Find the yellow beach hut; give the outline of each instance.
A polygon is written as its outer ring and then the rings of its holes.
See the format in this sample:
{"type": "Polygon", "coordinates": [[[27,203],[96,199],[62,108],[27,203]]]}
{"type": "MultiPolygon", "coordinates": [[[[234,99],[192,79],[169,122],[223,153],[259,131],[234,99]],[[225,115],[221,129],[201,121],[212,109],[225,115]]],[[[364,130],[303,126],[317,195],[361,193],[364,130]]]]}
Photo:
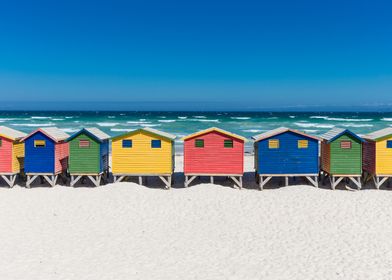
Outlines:
{"type": "Polygon", "coordinates": [[[377,188],[378,189],[392,177],[392,128],[390,127],[388,128],[382,129],[363,136],[366,141],[363,147],[363,169],[366,182],[372,178],[377,188]]]}
{"type": "Polygon", "coordinates": [[[112,138],[112,173],[114,178],[114,182],[119,182],[128,177],[139,177],[139,184],[142,184],[142,178],[148,176],[158,176],[165,184],[166,188],[171,188],[172,176],[174,169],[174,140],[177,136],[151,128],[141,128],[116,137],[112,138]]]}

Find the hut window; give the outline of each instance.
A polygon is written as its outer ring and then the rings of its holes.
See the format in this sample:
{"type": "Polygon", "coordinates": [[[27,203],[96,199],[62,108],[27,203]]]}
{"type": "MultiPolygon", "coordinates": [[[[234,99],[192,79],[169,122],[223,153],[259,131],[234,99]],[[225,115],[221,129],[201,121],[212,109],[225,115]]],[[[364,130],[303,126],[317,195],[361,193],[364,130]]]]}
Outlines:
{"type": "Polygon", "coordinates": [[[300,149],[304,149],[308,148],[308,140],[298,140],[298,148],[300,149]]]}
{"type": "Polygon", "coordinates": [[[44,140],[35,140],[34,142],[34,146],[35,148],[39,148],[46,147],[46,141],[44,140]]]}
{"type": "Polygon", "coordinates": [[[132,148],[133,145],[132,140],[122,140],[122,147],[125,148],[132,148]]]}
{"type": "Polygon", "coordinates": [[[352,142],[350,141],[341,141],[340,144],[341,149],[351,149],[352,147],[352,142]]]}
{"type": "Polygon", "coordinates": [[[224,140],[224,147],[227,148],[233,148],[233,140],[224,140]]]}
{"type": "MultiPolygon", "coordinates": [[[[387,148],[392,148],[392,140],[388,140],[387,143],[387,148]]],[[[0,145],[1,147],[1,143],[0,145]]]]}
{"type": "Polygon", "coordinates": [[[204,146],[204,140],[202,139],[196,139],[195,142],[195,147],[198,148],[203,148],[204,146]]]}
{"type": "Polygon", "coordinates": [[[88,140],[79,140],[79,148],[89,148],[90,146],[90,141],[88,140]]]}
{"type": "Polygon", "coordinates": [[[279,149],[279,140],[276,139],[272,139],[268,141],[269,149],[279,149]]]}
{"type": "Polygon", "coordinates": [[[151,140],[151,148],[161,148],[161,140],[151,140]]]}

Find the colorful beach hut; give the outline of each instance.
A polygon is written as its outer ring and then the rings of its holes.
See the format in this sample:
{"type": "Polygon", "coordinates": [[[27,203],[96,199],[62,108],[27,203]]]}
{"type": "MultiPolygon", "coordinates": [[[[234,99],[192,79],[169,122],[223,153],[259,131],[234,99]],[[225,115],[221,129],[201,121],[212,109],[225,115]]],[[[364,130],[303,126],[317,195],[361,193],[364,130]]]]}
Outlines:
{"type": "Polygon", "coordinates": [[[374,182],[377,189],[379,189],[388,179],[392,177],[392,128],[388,127],[363,136],[366,141],[363,145],[363,169],[365,177],[365,182],[372,178],[374,182]]]}
{"type": "Polygon", "coordinates": [[[267,182],[274,177],[284,177],[287,186],[289,182],[289,177],[305,177],[316,187],[318,187],[319,165],[319,146],[320,138],[306,134],[302,132],[284,127],[282,127],[251,137],[254,141],[256,180],[257,178],[261,191],[267,182]]]}
{"type": "Polygon", "coordinates": [[[360,189],[362,185],[361,183],[362,167],[362,145],[364,141],[361,137],[346,129],[335,128],[321,136],[322,140],[321,149],[321,167],[323,174],[329,176],[331,183],[332,189],[335,189],[338,184],[345,178],[350,180],[360,189]]]}
{"type": "Polygon", "coordinates": [[[170,188],[172,183],[172,175],[174,171],[174,141],[177,136],[148,127],[128,132],[128,133],[112,138],[112,171],[115,183],[121,181],[127,177],[139,177],[139,184],[142,184],[143,177],[152,176],[158,176],[164,183],[166,188],[170,188]]]}
{"type": "Polygon", "coordinates": [[[109,142],[110,136],[97,128],[93,127],[91,128],[84,128],[72,135],[67,141],[69,144],[69,163],[68,170],[71,177],[70,185],[73,186],[81,179],[85,177],[89,178],[95,186],[99,186],[102,179],[106,179],[108,177],[109,169],[109,142]]]}
{"type": "Polygon", "coordinates": [[[21,141],[22,138],[26,136],[26,134],[22,132],[4,126],[0,126],[0,175],[3,179],[10,187],[14,186],[17,175],[23,170],[24,158],[24,145],[21,141]]]}
{"type": "Polygon", "coordinates": [[[215,127],[213,127],[189,135],[183,138],[184,144],[184,164],[185,184],[186,188],[198,176],[209,176],[212,184],[215,176],[221,176],[230,177],[239,188],[242,188],[242,179],[244,171],[244,144],[247,140],[243,137],[215,127]]]}
{"type": "Polygon", "coordinates": [[[59,176],[63,176],[66,173],[68,165],[69,145],[66,141],[69,137],[69,135],[56,127],[47,127],[45,128],[41,128],[31,133],[22,139],[25,144],[25,172],[27,176],[27,181],[26,186],[29,188],[34,180],[39,177],[45,179],[51,186],[55,186],[56,183],[59,176]]]}

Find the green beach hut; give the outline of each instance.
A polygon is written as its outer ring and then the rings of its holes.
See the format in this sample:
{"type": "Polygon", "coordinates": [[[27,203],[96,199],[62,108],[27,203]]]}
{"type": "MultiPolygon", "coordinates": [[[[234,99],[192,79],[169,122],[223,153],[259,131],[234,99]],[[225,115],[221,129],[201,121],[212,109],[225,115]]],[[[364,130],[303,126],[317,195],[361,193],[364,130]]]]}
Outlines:
{"type": "Polygon", "coordinates": [[[83,129],[74,134],[68,139],[70,155],[69,156],[69,172],[71,176],[71,186],[74,186],[78,181],[84,177],[88,177],[93,182],[95,186],[99,186],[102,179],[106,178],[108,176],[109,162],[109,138],[111,137],[97,128],[83,128],[83,129]]]}
{"type": "Polygon", "coordinates": [[[321,169],[325,175],[329,176],[331,181],[331,185],[333,189],[345,178],[351,180],[360,190],[361,186],[362,164],[362,145],[364,141],[361,137],[346,129],[335,128],[320,137],[323,139],[321,146],[321,169]]]}

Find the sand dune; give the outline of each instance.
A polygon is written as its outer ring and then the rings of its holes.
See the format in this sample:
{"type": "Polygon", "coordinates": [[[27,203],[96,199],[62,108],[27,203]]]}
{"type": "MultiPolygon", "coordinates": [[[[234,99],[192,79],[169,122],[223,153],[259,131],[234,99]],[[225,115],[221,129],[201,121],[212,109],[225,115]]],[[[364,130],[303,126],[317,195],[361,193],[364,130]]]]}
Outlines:
{"type": "MultiPolygon", "coordinates": [[[[379,191],[367,189],[357,192],[338,190],[319,189],[303,185],[269,189],[261,192],[251,187],[242,191],[230,188],[231,183],[227,181],[226,186],[199,184],[186,189],[177,187],[169,191],[151,187],[158,181],[148,180],[149,187],[143,187],[133,183],[112,184],[96,188],[81,187],[73,188],[58,186],[54,188],[36,187],[29,190],[18,186],[13,189],[0,188],[0,251],[0,279],[225,279],[392,279],[392,227],[391,223],[392,203],[392,192],[385,190],[379,191]]],[[[251,171],[251,161],[247,159],[247,168],[251,171]]]]}

